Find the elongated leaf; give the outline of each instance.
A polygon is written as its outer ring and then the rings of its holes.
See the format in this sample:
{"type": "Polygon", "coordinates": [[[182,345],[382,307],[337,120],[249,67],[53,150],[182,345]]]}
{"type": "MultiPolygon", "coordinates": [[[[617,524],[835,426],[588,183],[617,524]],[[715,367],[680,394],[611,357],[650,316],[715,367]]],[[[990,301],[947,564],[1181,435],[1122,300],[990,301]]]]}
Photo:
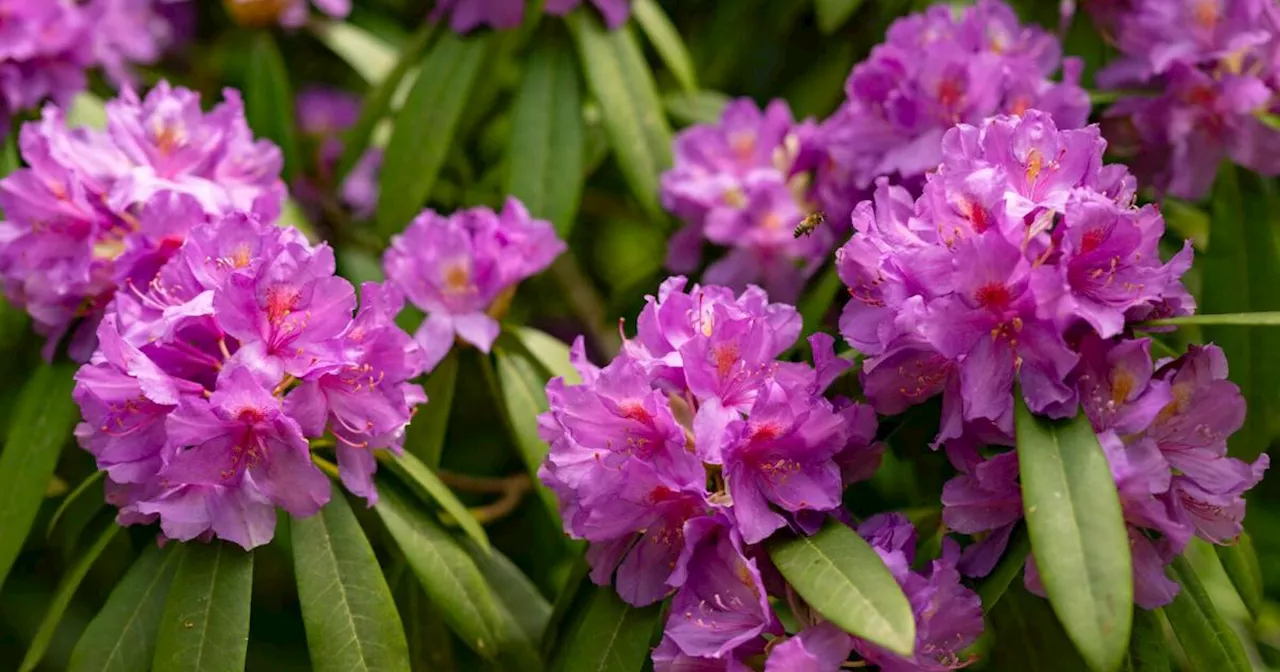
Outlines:
{"type": "Polygon", "coordinates": [[[438,22],[423,22],[400,54],[394,65],[385,76],[377,80],[369,80],[376,84],[365,98],[358,120],[345,134],[343,152],[338,162],[335,173],[337,183],[341,183],[368,148],[376,126],[388,113],[398,90],[407,73],[419,62],[421,55],[437,32],[438,22]]]}
{"type": "Polygon", "coordinates": [[[1177,556],[1169,568],[1169,575],[1182,587],[1173,602],[1162,608],[1191,665],[1191,669],[1218,672],[1248,672],[1251,666],[1238,638],[1217,611],[1190,564],[1183,556],[1177,556]]]}
{"type": "Polygon", "coordinates": [[[976,590],[982,602],[984,611],[990,612],[1000,600],[1011,584],[1023,571],[1030,548],[1030,542],[1024,526],[1020,526],[1012,532],[1010,540],[1003,556],[996,566],[978,585],[976,590]]]}
{"type": "Polygon", "coordinates": [[[1,586],[19,552],[42,502],[45,488],[56,466],[62,446],[69,440],[80,413],[71,396],[75,366],[70,364],[42,364],[24,385],[12,415],[0,459],[0,584],[1,586]]]}
{"type": "Polygon", "coordinates": [[[1094,432],[1083,412],[1070,421],[1052,421],[1033,416],[1017,392],[1016,437],[1024,507],[1031,544],[1048,598],[1068,635],[1092,668],[1101,671],[1117,670],[1124,658],[1131,628],[1133,585],[1129,542],[1114,479],[1094,432]]]}
{"type": "Polygon", "coordinates": [[[1126,672],[1169,672],[1171,666],[1168,646],[1159,613],[1135,607],[1133,619],[1133,630],[1125,667],[1126,672]]]}
{"type": "Polygon", "coordinates": [[[395,47],[384,40],[349,22],[339,21],[313,21],[312,26],[313,32],[327,46],[351,66],[369,85],[377,85],[387,79],[397,63],[397,53],[395,47]]]}
{"type": "Polygon", "coordinates": [[[304,519],[292,518],[291,535],[295,572],[312,667],[319,672],[382,671],[409,670],[409,651],[397,609],[374,552],[342,493],[337,491],[319,514],[304,519]]]}
{"type": "Polygon", "coordinates": [[[455,349],[443,359],[430,374],[423,386],[429,401],[425,406],[419,408],[407,430],[405,445],[408,452],[419,459],[425,466],[433,468],[438,466],[442,454],[455,392],[459,365],[458,355],[455,349]]]}
{"type": "MultiPolygon", "coordinates": [[[[534,478],[549,449],[548,445],[538,436],[537,416],[549,409],[545,392],[546,378],[525,353],[494,347],[494,351],[499,389],[515,443],[529,472],[534,478]]],[[[560,519],[554,495],[539,483],[536,490],[555,521],[560,519]]]]}
{"type": "Polygon", "coordinates": [[[288,180],[300,169],[296,141],[293,93],[285,63],[270,31],[260,31],[256,37],[251,53],[248,78],[245,93],[245,114],[250,126],[258,136],[269,139],[280,147],[284,160],[284,174],[288,180]]]}
{"type": "Polygon", "coordinates": [[[668,94],[663,98],[663,104],[670,116],[681,125],[704,124],[714,124],[718,122],[724,109],[729,102],[729,98],[722,93],[704,90],[690,93],[682,92],[676,92],[668,94]]]}
{"type": "Polygon", "coordinates": [[[490,543],[483,528],[467,508],[434,472],[412,455],[407,453],[397,457],[387,453],[380,455],[380,461],[388,466],[405,484],[425,501],[433,501],[452,517],[469,537],[479,545],[483,552],[488,553],[491,549],[490,543]]]}
{"type": "Polygon", "coordinates": [[[416,215],[430,195],[449,149],[456,139],[455,132],[484,60],[490,37],[483,35],[464,38],[448,32],[441,36],[423,62],[417,78],[403,106],[397,114],[391,137],[387,147],[381,172],[378,208],[378,228],[385,237],[398,232],[416,215]]]}
{"type": "Polygon", "coordinates": [[[649,656],[649,643],[661,613],[660,605],[638,608],[624,603],[611,588],[589,584],[580,589],[577,601],[567,619],[563,636],[549,666],[553,672],[639,672],[649,656]]]}
{"type": "Polygon", "coordinates": [[[1049,604],[1045,600],[1026,592],[1020,579],[1012,583],[1002,598],[989,613],[989,621],[995,637],[995,644],[990,652],[991,670],[1034,670],[1038,672],[1078,672],[1085,669],[1085,664],[1067,636],[1049,604]]]}
{"type": "Polygon", "coordinates": [[[683,90],[694,93],[699,89],[692,59],[687,48],[674,25],[656,0],[632,0],[632,15],[657,53],[683,90]]]}
{"type": "Polygon", "coordinates": [[[393,580],[393,591],[404,626],[410,652],[411,669],[415,672],[429,672],[454,669],[452,636],[449,629],[434,606],[428,599],[414,574],[409,571],[401,571],[399,577],[393,580]]]}
{"type": "Polygon", "coordinates": [[[575,220],[581,197],[585,139],[579,78],[571,51],[557,41],[548,40],[541,43],[527,56],[523,77],[514,105],[508,153],[507,192],[520,199],[534,216],[551,220],[562,239],[568,237],[575,220]]]}
{"type": "Polygon", "coordinates": [[[98,533],[93,542],[68,569],[61,578],[38,629],[19,668],[20,672],[27,672],[36,668],[49,646],[60,622],[76,591],[93,564],[119,532],[121,528],[115,524],[113,517],[100,517],[101,524],[98,533]]]}
{"type": "Polygon", "coordinates": [[[820,31],[826,34],[833,33],[846,23],[862,4],[863,0],[815,0],[815,6],[817,17],[817,23],[820,31]]]}
{"type": "Polygon", "coordinates": [[[1180,317],[1159,319],[1142,323],[1142,325],[1159,326],[1167,326],[1188,325],[1249,327],[1280,326],[1280,312],[1253,312],[1247,313],[1213,314],[1200,314],[1180,317]]]}
{"type": "Polygon", "coordinates": [[[591,14],[576,11],[568,17],[589,88],[598,101],[603,114],[603,124],[618,164],[631,189],[648,216],[655,221],[666,221],[659,199],[659,176],[671,163],[671,135],[652,76],[629,26],[607,32],[591,14]]]}
{"type": "Polygon", "coordinates": [[[572,365],[569,346],[555,337],[536,329],[522,326],[515,326],[507,329],[519,342],[550,375],[563,377],[568,385],[580,384],[581,380],[579,373],[572,365]]]}
{"type": "Polygon", "coordinates": [[[159,626],[165,606],[165,600],[181,555],[173,545],[163,549],[153,545],[147,547],[112,591],[105,605],[83,633],[71,656],[70,672],[146,672],[151,669],[159,626]]]}
{"type": "Polygon", "coordinates": [[[465,644],[482,656],[491,660],[497,657],[504,624],[494,598],[473,560],[437,523],[414,508],[406,498],[393,487],[379,487],[380,497],[375,509],[389,532],[403,552],[424,590],[446,622],[465,644]]]}
{"type": "Polygon", "coordinates": [[[243,670],[248,641],[254,555],[223,540],[208,544],[188,543],[180,551],[180,559],[166,601],[158,632],[153,667],[154,672],[239,672],[243,670]]]}
{"type": "Polygon", "coordinates": [[[476,548],[471,544],[471,556],[498,599],[511,615],[515,624],[520,630],[520,635],[526,639],[530,646],[536,647],[546,628],[552,612],[551,606],[524,573],[503,554],[495,550],[488,552],[476,548]]]}
{"type": "Polygon", "coordinates": [[[1258,558],[1251,538],[1247,532],[1242,532],[1233,544],[1214,547],[1226,573],[1253,619],[1258,619],[1263,599],[1263,580],[1258,558]]]}
{"type": "Polygon", "coordinates": [[[781,573],[804,600],[825,618],[850,633],[903,655],[911,656],[916,638],[915,620],[911,606],[899,585],[874,549],[853,530],[830,519],[816,535],[772,542],[767,545],[769,555],[781,573]]]}
{"type": "MultiPolygon", "coordinates": [[[[1197,255],[1197,265],[1202,269],[1201,312],[1225,314],[1280,310],[1280,261],[1273,238],[1275,227],[1280,226],[1280,201],[1274,196],[1272,183],[1224,163],[1214,185],[1211,204],[1212,226],[1207,252],[1197,255]]],[[[1277,331],[1272,329],[1246,329],[1225,325],[1204,329],[1205,338],[1221,346],[1230,362],[1230,379],[1240,387],[1249,407],[1244,427],[1231,436],[1229,443],[1233,455],[1250,459],[1267,449],[1276,427],[1275,415],[1280,414],[1280,352],[1274,347],[1277,331]]]]}
{"type": "Polygon", "coordinates": [[[46,538],[51,537],[59,522],[67,512],[68,508],[88,492],[92,491],[98,499],[94,504],[101,507],[103,493],[101,488],[96,488],[105,478],[105,471],[96,471],[84,480],[64,498],[55,511],[46,528],[46,538]]]}
{"type": "Polygon", "coordinates": [[[6,177],[20,167],[20,162],[15,139],[11,135],[4,138],[3,144],[0,144],[0,178],[6,177]]]}

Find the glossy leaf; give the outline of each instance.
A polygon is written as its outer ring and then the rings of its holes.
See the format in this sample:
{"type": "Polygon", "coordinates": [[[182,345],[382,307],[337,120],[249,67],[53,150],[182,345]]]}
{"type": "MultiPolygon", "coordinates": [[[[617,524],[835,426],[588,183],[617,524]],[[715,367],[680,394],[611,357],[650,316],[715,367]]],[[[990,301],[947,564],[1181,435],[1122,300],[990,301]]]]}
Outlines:
{"type": "Polygon", "coordinates": [[[69,364],[45,364],[41,365],[23,385],[14,409],[0,456],[0,584],[1,586],[19,552],[44,498],[44,491],[55,468],[63,445],[69,441],[81,413],[71,397],[76,366],[69,364]]]}
{"type": "Polygon", "coordinates": [[[1044,600],[1026,591],[1019,576],[988,615],[991,631],[994,635],[995,644],[989,654],[992,670],[1034,670],[1038,672],[1077,672],[1086,669],[1085,664],[1067,636],[1049,604],[1044,600]]]}
{"type": "Polygon", "coordinates": [[[576,11],[568,17],[589,88],[599,103],[603,116],[603,125],[619,167],[631,190],[648,216],[655,221],[667,221],[659,200],[659,175],[671,165],[671,135],[652,76],[629,25],[613,31],[606,30],[593,15],[576,11]]]}
{"type": "Polygon", "coordinates": [[[903,655],[911,656],[916,640],[915,618],[910,604],[901,588],[875,550],[853,530],[842,524],[829,520],[816,535],[775,541],[767,544],[769,555],[780,572],[803,599],[823,617],[850,633],[903,655]]]}
{"type": "Polygon", "coordinates": [[[722,113],[730,99],[722,93],[706,90],[694,92],[675,92],[667,94],[663,99],[664,106],[672,118],[682,125],[705,124],[715,124],[719,122],[722,113]]]}
{"type": "Polygon", "coordinates": [[[386,452],[379,454],[379,461],[390,468],[406,485],[425,501],[435,502],[456,521],[461,529],[487,553],[491,550],[490,542],[483,528],[467,508],[438,476],[433,471],[412,455],[407,453],[398,457],[386,452]]]}
{"type": "Polygon", "coordinates": [[[1169,567],[1169,575],[1182,587],[1173,602],[1163,607],[1163,611],[1193,670],[1210,670],[1216,672],[1247,672],[1252,668],[1236,634],[1217,611],[1210,598],[1188,561],[1183,556],[1177,556],[1169,567]]]}
{"type": "Polygon", "coordinates": [[[146,672],[151,669],[158,632],[168,592],[181,555],[175,544],[163,549],[155,545],[147,546],[120,582],[115,586],[102,609],[92,620],[76,645],[71,657],[70,672],[146,672]]]}
{"type": "MultiPolygon", "coordinates": [[[[529,473],[535,478],[538,470],[550,448],[538,435],[537,416],[549,409],[545,391],[546,377],[526,353],[496,347],[493,349],[499,389],[513,438],[529,473]]],[[[538,484],[537,492],[555,520],[559,520],[558,508],[554,496],[544,487],[538,484]]]]}
{"type": "Polygon", "coordinates": [[[1024,526],[1018,526],[1012,534],[1003,556],[990,573],[979,582],[976,588],[985,612],[990,612],[1000,600],[1012,583],[1023,572],[1030,549],[1030,541],[1024,526]]]}
{"type": "Polygon", "coordinates": [[[820,31],[827,34],[833,33],[841,27],[849,20],[862,4],[863,0],[815,0],[815,7],[817,18],[817,23],[820,31]]]}
{"type": "Polygon", "coordinates": [[[369,147],[376,127],[389,112],[402,82],[411,69],[419,63],[421,55],[436,34],[439,24],[432,22],[423,22],[399,55],[394,65],[386,75],[376,80],[369,80],[376,83],[365,97],[358,120],[345,134],[343,151],[335,170],[336,182],[341,183],[369,147]]]}
{"type": "Polygon", "coordinates": [[[1082,412],[1070,421],[1052,421],[1032,415],[1018,391],[1015,414],[1016,438],[1024,509],[1031,544],[1046,593],[1064,628],[1091,668],[1102,671],[1116,670],[1124,658],[1131,627],[1133,587],[1129,541],[1113,476],[1089,421],[1082,412]]]}
{"type": "Polygon", "coordinates": [[[99,517],[100,523],[98,532],[91,543],[61,577],[38,628],[19,667],[19,672],[28,672],[35,669],[48,649],[60,622],[76,591],[94,563],[121,530],[112,517],[99,517]]]}
{"type": "Polygon", "coordinates": [[[405,496],[391,487],[379,486],[380,497],[375,509],[390,534],[402,551],[426,593],[445,621],[466,645],[485,658],[492,660],[497,656],[503,627],[502,616],[482,575],[469,555],[433,520],[416,509],[405,496]]]}
{"type": "Polygon", "coordinates": [[[447,432],[457,381],[459,358],[455,348],[432,371],[423,384],[429,402],[417,411],[406,433],[405,447],[408,453],[419,459],[425,466],[433,468],[439,465],[447,432]]]}
{"type": "Polygon", "coordinates": [[[1251,538],[1247,532],[1242,532],[1233,544],[1225,545],[1215,545],[1214,547],[1226,573],[1249,613],[1255,620],[1259,616],[1263,600],[1263,579],[1258,557],[1251,538]]]}
{"type": "Polygon", "coordinates": [[[642,669],[650,654],[650,641],[661,615],[661,604],[640,608],[631,606],[622,601],[611,587],[586,584],[580,591],[574,606],[568,616],[558,645],[549,665],[552,672],[637,672],[642,669]]]}
{"type": "Polygon", "coordinates": [[[243,670],[248,642],[254,555],[224,540],[207,544],[197,542],[185,544],[179,551],[180,559],[168,595],[159,627],[153,666],[154,672],[239,672],[243,670]]]}
{"type": "Polygon", "coordinates": [[[564,44],[547,39],[539,44],[526,56],[522,81],[515,99],[508,151],[506,191],[521,200],[533,216],[550,220],[562,238],[567,238],[573,226],[581,199],[585,136],[579,78],[572,53],[564,44]]]}
{"type": "Polygon", "coordinates": [[[294,98],[287,67],[272,34],[268,31],[261,31],[255,37],[251,52],[244,98],[245,112],[248,123],[258,137],[269,139],[280,148],[284,161],[284,175],[288,181],[300,169],[295,128],[294,98]]]}
{"type": "Polygon", "coordinates": [[[424,205],[434,186],[449,149],[457,139],[455,134],[473,87],[481,70],[490,37],[482,35],[463,38],[452,33],[443,34],[424,59],[417,78],[396,118],[381,168],[378,207],[378,229],[385,238],[402,230],[424,205]]]}
{"type": "Polygon", "coordinates": [[[376,556],[343,494],[335,491],[328,504],[315,515],[304,519],[292,518],[290,529],[296,580],[312,667],[319,672],[382,671],[410,670],[409,652],[399,615],[376,556]]]}
{"type": "Polygon", "coordinates": [[[692,58],[681,36],[657,0],[632,0],[632,15],[648,40],[682,89],[691,93],[699,90],[692,58]]]}
{"type": "MultiPolygon", "coordinates": [[[[1224,164],[1214,184],[1211,205],[1212,227],[1207,250],[1195,258],[1203,277],[1199,311],[1208,314],[1228,314],[1280,310],[1280,257],[1273,238],[1275,228],[1280,225],[1280,202],[1270,181],[1224,164]]],[[[1244,427],[1231,436],[1229,443],[1233,456],[1251,459],[1267,448],[1277,426],[1276,415],[1280,413],[1280,352],[1273,346],[1278,332],[1272,329],[1244,329],[1231,325],[1214,326],[1204,329],[1205,340],[1221,345],[1229,361],[1230,379],[1239,386],[1248,406],[1244,427]]]]}
{"type": "Polygon", "coordinates": [[[1159,612],[1146,610],[1135,606],[1133,618],[1133,629],[1125,666],[1126,672],[1169,672],[1171,667],[1168,644],[1159,612]]]}

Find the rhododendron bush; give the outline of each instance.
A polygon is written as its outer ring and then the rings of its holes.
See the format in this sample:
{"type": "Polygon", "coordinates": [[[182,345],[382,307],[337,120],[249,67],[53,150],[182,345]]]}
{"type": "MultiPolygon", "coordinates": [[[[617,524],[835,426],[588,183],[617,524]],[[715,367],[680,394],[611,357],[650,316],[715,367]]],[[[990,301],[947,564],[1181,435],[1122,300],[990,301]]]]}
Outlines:
{"type": "Polygon", "coordinates": [[[0,372],[0,655],[16,670],[551,670],[785,672],[992,670],[1261,670],[1280,663],[1280,494],[1267,476],[1280,413],[1280,5],[1273,0],[890,1],[648,0],[0,0],[0,372]]]}

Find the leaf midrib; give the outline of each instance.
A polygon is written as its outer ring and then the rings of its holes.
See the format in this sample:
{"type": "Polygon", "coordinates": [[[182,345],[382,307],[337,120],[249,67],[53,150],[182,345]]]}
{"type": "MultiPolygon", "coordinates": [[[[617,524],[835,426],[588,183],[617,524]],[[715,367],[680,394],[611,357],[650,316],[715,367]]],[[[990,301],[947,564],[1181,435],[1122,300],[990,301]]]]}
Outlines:
{"type": "Polygon", "coordinates": [[[105,659],[102,669],[110,669],[116,658],[117,653],[121,651],[128,634],[136,622],[140,611],[153,591],[162,581],[165,570],[179,555],[175,553],[168,553],[162,560],[157,570],[126,620],[124,627],[105,659]]]}
{"type": "Polygon", "coordinates": [[[323,531],[321,537],[325,546],[325,558],[331,561],[333,571],[340,594],[343,607],[343,612],[350,630],[352,639],[355,643],[360,664],[365,671],[371,670],[367,662],[363,644],[356,628],[350,605],[350,601],[340,567],[335,554],[330,531],[330,523],[327,512],[322,509],[320,513],[320,521],[323,531]]]}

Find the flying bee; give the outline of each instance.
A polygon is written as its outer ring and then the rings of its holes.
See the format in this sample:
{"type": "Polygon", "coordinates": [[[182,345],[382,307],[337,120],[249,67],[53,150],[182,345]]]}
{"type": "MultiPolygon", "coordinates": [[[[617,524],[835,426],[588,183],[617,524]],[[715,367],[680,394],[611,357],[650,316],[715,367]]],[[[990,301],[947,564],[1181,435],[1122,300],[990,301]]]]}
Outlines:
{"type": "Polygon", "coordinates": [[[823,212],[815,212],[802,219],[794,230],[794,237],[797,239],[812,234],[814,230],[825,222],[825,218],[823,212]]]}

